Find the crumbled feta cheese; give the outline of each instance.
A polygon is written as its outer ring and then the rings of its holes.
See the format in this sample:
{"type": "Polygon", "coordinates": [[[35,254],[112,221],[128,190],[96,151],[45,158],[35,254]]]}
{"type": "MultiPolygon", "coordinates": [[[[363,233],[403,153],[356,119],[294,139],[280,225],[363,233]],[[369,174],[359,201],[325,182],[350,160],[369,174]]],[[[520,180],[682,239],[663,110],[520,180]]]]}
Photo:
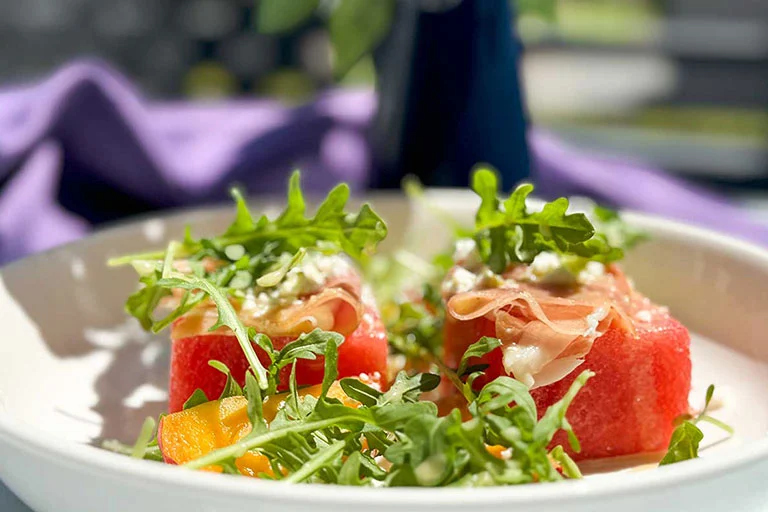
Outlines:
{"type": "Polygon", "coordinates": [[[530,265],[531,272],[538,277],[543,277],[560,269],[562,265],[562,262],[560,256],[552,252],[543,252],[538,254],[530,265]]]}
{"type": "Polygon", "coordinates": [[[605,264],[595,261],[590,261],[585,264],[584,268],[575,275],[573,270],[569,269],[567,264],[563,259],[563,257],[553,252],[542,252],[535,257],[533,261],[529,266],[525,278],[530,281],[564,285],[576,283],[583,284],[588,284],[605,275],[606,269],[605,264]]]}
{"type": "Polygon", "coordinates": [[[532,371],[542,359],[542,353],[541,348],[535,345],[519,345],[514,343],[504,346],[503,351],[502,363],[504,368],[508,374],[514,375],[517,380],[529,387],[534,386],[535,380],[532,371]]]}
{"type": "Polygon", "coordinates": [[[605,265],[603,263],[595,261],[588,261],[584,269],[579,273],[578,277],[578,281],[583,284],[589,283],[605,275],[606,269],[605,265]]]}
{"type": "Polygon", "coordinates": [[[647,310],[640,310],[635,316],[637,320],[644,322],[651,322],[652,320],[652,315],[651,311],[647,310]]]}
{"type": "Polygon", "coordinates": [[[475,288],[498,288],[503,286],[506,282],[501,275],[495,273],[486,266],[476,275],[475,288]]]}
{"type": "MultiPolygon", "coordinates": [[[[289,270],[281,282],[275,286],[266,288],[256,287],[246,291],[246,296],[242,309],[257,318],[263,316],[276,307],[288,305],[294,302],[297,298],[320,290],[329,279],[346,275],[352,271],[352,266],[348,259],[341,255],[327,255],[315,252],[308,252],[299,264],[289,270]]],[[[285,255],[286,263],[292,255],[285,255]]]]}
{"type": "Polygon", "coordinates": [[[447,279],[443,283],[441,287],[443,294],[450,295],[467,292],[474,289],[477,281],[478,276],[472,272],[462,267],[456,267],[447,279]]]}
{"type": "Polygon", "coordinates": [[[589,337],[595,335],[598,326],[600,322],[608,315],[609,310],[606,306],[602,306],[597,308],[591,313],[586,317],[588,327],[583,334],[584,337],[589,337]]]}
{"type": "Polygon", "coordinates": [[[461,264],[464,268],[474,269],[482,265],[482,260],[474,240],[469,238],[464,238],[456,240],[453,258],[454,262],[461,264]]]}

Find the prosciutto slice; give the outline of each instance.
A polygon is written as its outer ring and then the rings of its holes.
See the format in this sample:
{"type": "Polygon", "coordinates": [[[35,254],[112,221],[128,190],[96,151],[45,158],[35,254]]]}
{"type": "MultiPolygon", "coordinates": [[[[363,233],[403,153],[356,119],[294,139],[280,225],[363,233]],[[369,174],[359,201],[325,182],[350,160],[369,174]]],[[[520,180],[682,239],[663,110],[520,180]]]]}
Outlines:
{"type": "MultiPolygon", "coordinates": [[[[257,314],[247,302],[234,304],[241,319],[246,326],[255,328],[257,332],[273,337],[296,337],[317,328],[337,332],[345,336],[355,331],[361,320],[364,310],[359,276],[351,274],[344,278],[335,278],[326,283],[324,287],[316,293],[300,297],[288,304],[274,307],[265,313],[257,314]]],[[[210,331],[217,319],[217,310],[213,304],[207,303],[197,307],[175,322],[170,336],[173,340],[204,334],[227,334],[231,331],[225,327],[210,331]]]]}
{"type": "Polygon", "coordinates": [[[634,328],[631,318],[636,310],[645,306],[647,299],[636,293],[618,268],[610,267],[608,272],[589,283],[570,288],[554,287],[517,279],[520,269],[514,269],[506,275],[507,281],[503,287],[468,291],[447,297],[447,309],[450,321],[467,322],[483,319],[494,323],[496,336],[502,341],[502,363],[505,371],[532,388],[548,385],[561,379],[578,367],[590,351],[595,340],[613,326],[632,333],[634,328]]]}

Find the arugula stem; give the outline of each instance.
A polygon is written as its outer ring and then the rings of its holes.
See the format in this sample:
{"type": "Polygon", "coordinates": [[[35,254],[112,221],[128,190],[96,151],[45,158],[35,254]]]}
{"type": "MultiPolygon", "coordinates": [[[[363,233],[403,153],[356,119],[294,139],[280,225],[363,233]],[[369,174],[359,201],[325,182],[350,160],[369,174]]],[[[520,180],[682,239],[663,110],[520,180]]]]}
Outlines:
{"type": "Polygon", "coordinates": [[[149,442],[152,440],[154,433],[156,421],[151,417],[147,417],[144,422],[137,440],[131,451],[131,457],[141,459],[145,456],[149,442]]]}
{"type": "Polygon", "coordinates": [[[252,437],[247,437],[229,446],[215,450],[199,458],[186,463],[184,466],[190,469],[199,469],[219,463],[224,460],[234,457],[251,450],[258,448],[275,441],[291,433],[303,433],[321,429],[336,425],[346,421],[360,421],[360,415],[349,414],[349,415],[307,422],[301,424],[268,431],[262,434],[252,437]]]}
{"type": "Polygon", "coordinates": [[[439,358],[433,354],[429,353],[427,354],[433,364],[435,364],[438,368],[451,382],[461,393],[464,398],[470,403],[474,400],[474,397],[468,396],[465,392],[465,386],[455,371],[450,368],[439,358]]]}
{"type": "Polygon", "coordinates": [[[261,363],[251,343],[248,332],[228,298],[223,291],[214,284],[207,280],[176,272],[172,272],[171,277],[200,289],[211,297],[218,309],[220,322],[222,318],[228,318],[230,323],[222,323],[233,331],[249,364],[254,371],[258,384],[261,389],[267,389],[269,385],[269,381],[266,370],[261,363]]]}
{"type": "Polygon", "coordinates": [[[138,260],[157,261],[161,261],[165,258],[166,251],[154,251],[152,252],[137,253],[108,259],[106,264],[110,267],[124,266],[138,260]]]}
{"type": "Polygon", "coordinates": [[[703,415],[696,419],[695,423],[702,421],[707,422],[718,427],[726,432],[731,435],[733,435],[735,431],[731,426],[719,420],[708,415],[703,415]]]}
{"type": "MultiPolygon", "coordinates": [[[[259,240],[268,240],[284,238],[288,239],[297,234],[304,236],[311,234],[315,235],[320,238],[333,236],[338,231],[328,228],[322,228],[310,226],[302,226],[300,227],[284,229],[267,232],[258,232],[216,237],[216,243],[222,247],[238,244],[242,245],[259,240]]],[[[129,255],[108,259],[108,266],[115,267],[125,265],[137,260],[162,260],[166,257],[167,251],[154,251],[129,255]]],[[[184,247],[184,251],[178,254],[177,257],[184,257],[195,253],[203,248],[202,244],[196,243],[193,245],[184,247]]],[[[342,229],[342,232],[347,233],[360,230],[360,227],[350,227],[342,229]]]]}
{"type": "Polygon", "coordinates": [[[299,483],[307,479],[326,465],[343,452],[346,443],[342,439],[330,445],[304,464],[301,468],[281,481],[291,483],[299,483]]]}

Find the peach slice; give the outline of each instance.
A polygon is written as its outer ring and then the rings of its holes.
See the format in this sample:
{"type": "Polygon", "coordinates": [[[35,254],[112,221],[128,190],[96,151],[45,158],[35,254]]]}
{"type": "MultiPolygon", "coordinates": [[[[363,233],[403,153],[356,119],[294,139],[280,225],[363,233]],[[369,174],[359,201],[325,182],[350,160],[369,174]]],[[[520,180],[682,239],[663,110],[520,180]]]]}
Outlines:
{"type": "MultiPolygon", "coordinates": [[[[200,457],[216,449],[233,444],[251,431],[251,425],[247,415],[247,398],[240,396],[235,396],[202,404],[192,408],[165,416],[160,423],[158,431],[158,443],[165,462],[169,464],[184,464],[200,457]]],[[[272,473],[268,459],[262,455],[250,452],[237,459],[236,464],[242,474],[248,476],[256,476],[262,473],[272,473]]],[[[282,393],[265,399],[263,406],[264,417],[268,422],[272,420],[287,398],[289,393],[282,393]]],[[[359,403],[347,397],[337,381],[329,389],[328,396],[339,399],[348,406],[358,406],[359,403]]],[[[299,389],[299,396],[311,395],[317,397],[321,391],[320,385],[299,389]]],[[[221,466],[208,466],[205,471],[222,472],[221,466]]]]}

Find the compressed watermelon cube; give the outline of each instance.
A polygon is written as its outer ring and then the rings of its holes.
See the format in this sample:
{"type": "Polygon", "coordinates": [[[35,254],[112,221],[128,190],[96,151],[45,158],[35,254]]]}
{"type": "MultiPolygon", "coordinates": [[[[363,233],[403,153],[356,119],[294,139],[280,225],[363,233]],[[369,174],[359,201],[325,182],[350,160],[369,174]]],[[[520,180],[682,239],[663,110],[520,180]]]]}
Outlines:
{"type": "MultiPolygon", "coordinates": [[[[541,417],[549,406],[560,400],[577,376],[586,368],[596,373],[577,396],[567,412],[567,417],[581,443],[581,451],[574,454],[563,431],[557,434],[551,446],[562,445],[576,461],[665,451],[674,428],[675,418],[689,411],[688,398],[691,380],[690,339],[687,329],[662,309],[658,309],[649,322],[637,323],[634,334],[620,327],[612,327],[595,341],[583,363],[566,377],[552,384],[531,390],[541,417]]],[[[448,320],[445,333],[446,364],[455,367],[468,346],[482,336],[495,336],[495,323],[485,317],[469,321],[448,320]]],[[[501,349],[497,349],[481,358],[471,359],[470,364],[488,364],[485,378],[477,381],[481,385],[504,373],[501,349]]]]}
{"type": "MultiPolygon", "coordinates": [[[[184,402],[200,387],[209,399],[218,398],[226,382],[226,377],[207,363],[211,360],[218,360],[228,366],[234,379],[243,386],[248,365],[238,341],[233,334],[203,334],[178,338],[172,340],[169,392],[169,408],[171,413],[182,410],[184,402]]],[[[355,377],[365,373],[368,381],[377,382],[386,377],[388,349],[386,332],[376,307],[366,304],[365,311],[357,328],[347,336],[339,348],[338,361],[339,378],[355,377]]],[[[313,360],[298,360],[296,367],[297,384],[310,385],[321,383],[324,373],[324,357],[313,360]]],[[[283,368],[280,377],[281,389],[287,389],[291,366],[283,368]]],[[[284,337],[276,337],[271,340],[277,350],[293,339],[284,337]]],[[[266,366],[269,362],[265,352],[254,344],[259,360],[266,366]]]]}

